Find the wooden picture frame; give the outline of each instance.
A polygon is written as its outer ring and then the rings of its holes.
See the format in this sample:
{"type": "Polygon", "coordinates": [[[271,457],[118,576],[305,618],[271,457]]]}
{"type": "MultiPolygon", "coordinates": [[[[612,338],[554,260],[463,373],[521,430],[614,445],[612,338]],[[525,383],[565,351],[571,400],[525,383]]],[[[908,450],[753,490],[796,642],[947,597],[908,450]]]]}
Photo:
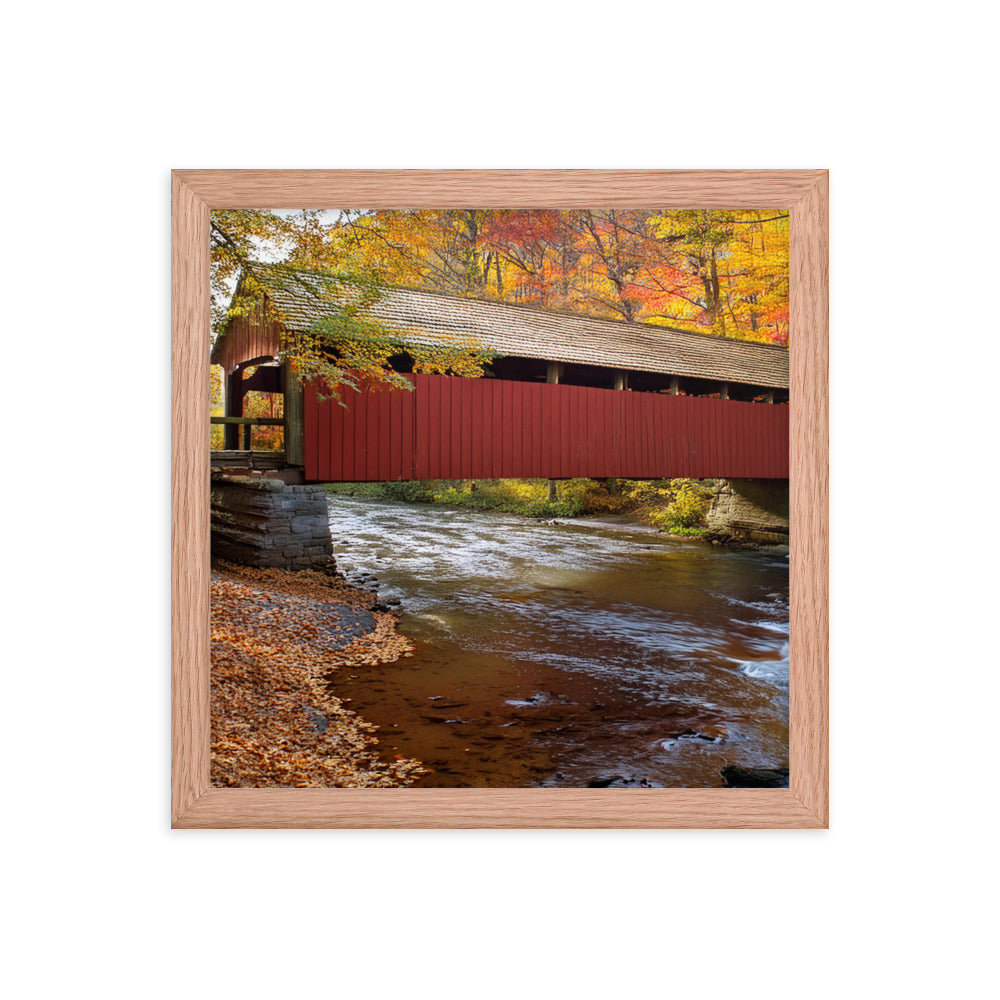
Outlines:
{"type": "Polygon", "coordinates": [[[434,170],[175,170],[172,174],[172,700],[172,826],[176,828],[334,828],[339,827],[560,828],[825,828],[828,824],[828,178],[826,170],[434,170]],[[471,204],[481,207],[772,208],[790,209],[790,534],[790,787],[782,789],[234,789],[210,787],[209,650],[209,381],[206,370],[209,335],[209,212],[216,208],[436,208],[471,204]]]}

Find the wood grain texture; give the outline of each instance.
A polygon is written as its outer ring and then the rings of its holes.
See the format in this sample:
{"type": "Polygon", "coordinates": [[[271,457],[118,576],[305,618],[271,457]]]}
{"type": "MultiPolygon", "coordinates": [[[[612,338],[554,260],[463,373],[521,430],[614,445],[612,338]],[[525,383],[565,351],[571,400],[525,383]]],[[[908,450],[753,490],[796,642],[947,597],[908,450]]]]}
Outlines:
{"type": "Polygon", "coordinates": [[[339,828],[667,828],[814,828],[822,825],[789,789],[647,789],[623,790],[597,789],[211,789],[174,825],[184,828],[339,828]]]}
{"type": "Polygon", "coordinates": [[[790,436],[791,452],[790,475],[790,788],[823,826],[828,825],[828,551],[829,540],[828,345],[829,282],[828,267],[828,177],[825,173],[790,210],[790,436]]]}
{"type": "Polygon", "coordinates": [[[475,379],[411,373],[412,392],[390,392],[367,386],[343,402],[320,398],[315,389],[306,388],[303,401],[313,433],[321,437],[303,465],[306,482],[413,480],[430,464],[431,454],[444,456],[435,478],[452,479],[510,478],[525,467],[532,478],[573,477],[789,479],[789,407],[686,396],[627,392],[615,398],[611,389],[541,383],[518,383],[519,404],[504,409],[500,379],[475,379]],[[377,462],[345,462],[344,441],[361,421],[368,430],[368,440],[355,439],[352,455],[375,456],[377,462]],[[506,428],[515,437],[510,451],[492,462],[494,427],[506,428]],[[606,412],[613,398],[618,405],[614,417],[606,412]],[[673,433],[661,430],[665,425],[679,428],[673,433]]]}
{"type": "Polygon", "coordinates": [[[787,208],[796,203],[820,179],[824,171],[699,170],[178,170],[173,173],[211,208],[336,208],[361,207],[374,209],[447,208],[474,203],[477,207],[626,208],[787,208]]]}
{"type": "Polygon", "coordinates": [[[824,171],[216,171],[182,170],[173,173],[172,226],[172,825],[177,828],[419,828],[642,827],[665,828],[821,828],[828,825],[828,182],[824,171]],[[209,784],[209,453],[208,424],[209,266],[208,214],[211,207],[452,207],[460,204],[500,207],[750,207],[791,209],[791,524],[790,789],[637,789],[633,790],[465,789],[210,789],[209,784]]]}
{"type": "Polygon", "coordinates": [[[171,273],[172,307],[171,542],[172,743],[171,752],[172,821],[177,822],[209,788],[209,438],[206,417],[210,412],[208,371],[210,307],[209,292],[209,208],[175,176],[172,185],[172,224],[171,273]]]}

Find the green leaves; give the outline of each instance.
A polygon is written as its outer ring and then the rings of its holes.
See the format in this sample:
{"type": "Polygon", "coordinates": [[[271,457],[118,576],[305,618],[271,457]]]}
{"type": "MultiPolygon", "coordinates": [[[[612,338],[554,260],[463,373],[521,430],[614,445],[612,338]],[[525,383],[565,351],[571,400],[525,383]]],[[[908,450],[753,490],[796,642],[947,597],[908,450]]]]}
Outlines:
{"type": "Polygon", "coordinates": [[[395,388],[412,389],[411,382],[393,369],[392,360],[404,352],[410,356],[414,372],[480,377],[493,355],[480,347],[473,338],[456,335],[450,343],[421,344],[406,332],[379,321],[375,309],[385,290],[382,271],[364,258],[347,256],[332,235],[337,227],[318,212],[303,212],[290,216],[266,210],[224,210],[211,214],[211,260],[213,331],[219,337],[236,317],[248,317],[256,324],[278,323],[286,332],[279,356],[302,380],[314,382],[322,398],[340,399],[344,390],[356,390],[365,382],[395,388]],[[294,302],[297,309],[305,299],[313,322],[302,333],[302,323],[290,323],[284,311],[286,302],[294,302]]]}

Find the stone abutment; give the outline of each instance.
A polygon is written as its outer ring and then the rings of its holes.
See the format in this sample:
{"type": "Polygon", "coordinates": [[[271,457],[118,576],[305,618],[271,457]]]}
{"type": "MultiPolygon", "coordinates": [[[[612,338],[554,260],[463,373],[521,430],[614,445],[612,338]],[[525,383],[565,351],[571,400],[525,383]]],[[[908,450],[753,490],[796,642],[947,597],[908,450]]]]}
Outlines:
{"type": "Polygon", "coordinates": [[[321,487],[312,485],[289,485],[276,478],[216,476],[211,480],[211,549],[213,557],[247,565],[293,570],[334,568],[326,496],[321,487]]]}
{"type": "Polygon", "coordinates": [[[767,479],[729,479],[717,481],[711,505],[706,517],[707,539],[727,543],[764,544],[787,544],[789,540],[789,480],[767,479]]]}

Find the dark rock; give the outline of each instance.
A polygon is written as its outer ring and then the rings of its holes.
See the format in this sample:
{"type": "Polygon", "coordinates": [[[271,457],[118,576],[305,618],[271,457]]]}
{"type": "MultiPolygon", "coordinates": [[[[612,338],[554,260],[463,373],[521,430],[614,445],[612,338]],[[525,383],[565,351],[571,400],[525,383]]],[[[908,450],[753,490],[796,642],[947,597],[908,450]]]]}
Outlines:
{"type": "Polygon", "coordinates": [[[698,737],[701,739],[712,742],[717,742],[728,738],[729,734],[728,730],[725,726],[719,725],[709,725],[703,727],[699,730],[698,737]]]}
{"type": "Polygon", "coordinates": [[[648,780],[644,778],[627,778],[620,776],[616,776],[608,778],[595,778],[588,783],[588,787],[593,788],[647,788],[662,787],[662,785],[648,780]]]}
{"type": "Polygon", "coordinates": [[[787,768],[768,769],[764,768],[746,768],[736,765],[730,764],[723,767],[720,772],[727,787],[789,787],[789,772],[787,768]]]}
{"type": "Polygon", "coordinates": [[[721,726],[711,726],[706,726],[699,730],[687,729],[680,733],[676,734],[676,739],[687,740],[701,740],[707,742],[715,743],[723,741],[728,735],[728,730],[721,726]]]}
{"type": "Polygon", "coordinates": [[[613,784],[614,782],[624,780],[619,776],[612,776],[612,777],[592,779],[588,784],[588,788],[606,788],[613,784]]]}
{"type": "Polygon", "coordinates": [[[329,723],[326,714],[319,710],[307,705],[302,705],[303,711],[315,732],[323,733],[328,729],[329,723]]]}

